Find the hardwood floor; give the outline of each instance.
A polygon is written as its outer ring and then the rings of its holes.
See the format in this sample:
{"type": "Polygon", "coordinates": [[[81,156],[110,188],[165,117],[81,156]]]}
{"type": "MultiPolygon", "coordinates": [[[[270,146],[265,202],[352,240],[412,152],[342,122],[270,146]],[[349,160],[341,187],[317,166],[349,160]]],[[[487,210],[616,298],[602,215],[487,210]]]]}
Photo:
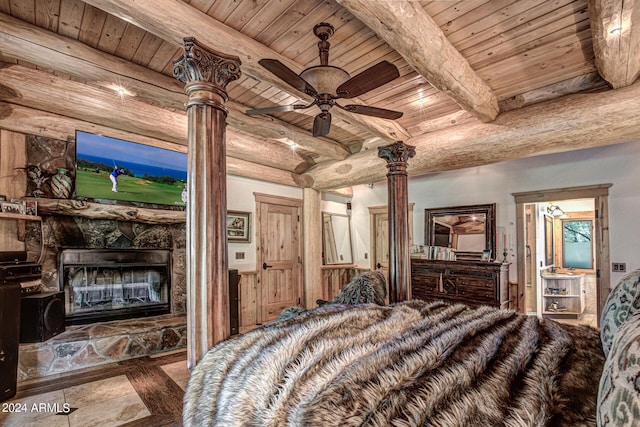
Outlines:
{"type": "Polygon", "coordinates": [[[145,427],[181,426],[182,400],[189,375],[186,365],[186,350],[167,354],[138,358],[29,381],[18,384],[18,393],[11,400],[1,403],[0,426],[16,426],[81,427],[88,426],[105,427],[112,426],[145,427]]]}

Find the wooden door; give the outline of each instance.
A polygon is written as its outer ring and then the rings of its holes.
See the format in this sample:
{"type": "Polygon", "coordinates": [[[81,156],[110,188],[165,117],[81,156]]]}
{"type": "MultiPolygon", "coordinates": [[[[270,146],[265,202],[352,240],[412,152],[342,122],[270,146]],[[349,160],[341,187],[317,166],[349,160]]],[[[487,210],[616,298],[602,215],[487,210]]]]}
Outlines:
{"type": "Polygon", "coordinates": [[[384,275],[388,283],[389,261],[389,240],[388,235],[389,227],[388,214],[386,213],[374,214],[375,240],[375,244],[373,256],[373,269],[380,270],[384,275]]]}
{"type": "MultiPolygon", "coordinates": [[[[389,229],[388,206],[381,206],[369,207],[370,221],[371,251],[371,270],[380,270],[384,275],[388,284],[389,260],[389,229]]],[[[411,246],[413,242],[413,209],[414,203],[409,203],[408,209],[409,231],[409,245],[411,246]]]]}
{"type": "Polygon", "coordinates": [[[299,233],[300,229],[300,206],[296,204],[292,205],[287,203],[291,199],[285,199],[276,203],[265,201],[258,202],[258,225],[259,231],[258,262],[259,278],[258,285],[261,322],[266,322],[276,319],[284,308],[301,304],[302,294],[301,253],[299,233]]]}

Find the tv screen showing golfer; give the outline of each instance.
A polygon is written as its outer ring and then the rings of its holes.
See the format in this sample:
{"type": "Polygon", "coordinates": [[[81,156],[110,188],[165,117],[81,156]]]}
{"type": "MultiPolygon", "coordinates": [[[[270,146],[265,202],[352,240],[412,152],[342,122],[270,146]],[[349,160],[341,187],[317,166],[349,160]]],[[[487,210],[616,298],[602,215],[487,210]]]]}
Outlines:
{"type": "Polygon", "coordinates": [[[76,131],[76,171],[75,194],[76,198],[89,199],[106,199],[176,206],[186,206],[186,199],[183,195],[187,180],[187,154],[183,153],[89,133],[76,131]]]}

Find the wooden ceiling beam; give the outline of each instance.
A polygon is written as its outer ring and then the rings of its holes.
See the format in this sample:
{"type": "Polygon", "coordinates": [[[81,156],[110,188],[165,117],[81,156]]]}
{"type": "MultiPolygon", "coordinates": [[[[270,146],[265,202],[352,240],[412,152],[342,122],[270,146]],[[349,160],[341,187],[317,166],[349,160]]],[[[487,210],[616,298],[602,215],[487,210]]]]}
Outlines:
{"type": "MultiPolygon", "coordinates": [[[[187,98],[184,92],[184,84],[173,78],[93,48],[81,42],[68,38],[0,13],[0,51],[7,55],[44,67],[55,70],[104,87],[114,87],[117,83],[137,96],[183,112],[187,98]]],[[[226,105],[229,111],[228,124],[232,127],[259,137],[280,141],[284,139],[293,140],[300,149],[327,159],[344,159],[349,154],[348,150],[338,143],[326,138],[313,138],[309,132],[269,116],[256,117],[245,114],[246,106],[230,101],[226,105]]]]}
{"type": "Polygon", "coordinates": [[[336,0],[397,51],[416,71],[427,79],[432,85],[450,96],[463,108],[484,122],[494,120],[499,112],[497,99],[491,88],[471,67],[466,59],[454,48],[440,28],[424,10],[419,2],[404,0],[394,1],[336,0]]]}
{"type": "MultiPolygon", "coordinates": [[[[464,124],[413,138],[405,142],[416,147],[416,156],[409,161],[408,171],[411,176],[472,167],[534,156],[616,144],[640,139],[640,122],[638,118],[638,101],[640,97],[640,82],[620,89],[586,94],[572,94],[550,101],[535,104],[501,114],[493,123],[464,124]]],[[[376,182],[384,179],[386,173],[385,162],[377,156],[377,150],[369,150],[353,155],[342,161],[326,162],[314,167],[300,177],[304,183],[318,190],[325,190],[336,187],[376,182]]]]}
{"type": "MultiPolygon", "coordinates": [[[[158,107],[133,99],[119,99],[115,93],[33,69],[13,64],[0,63],[0,91],[0,101],[6,102],[53,113],[115,129],[181,145],[186,145],[187,135],[187,117],[185,113],[158,107]]],[[[254,163],[284,170],[288,172],[300,172],[307,169],[313,162],[282,144],[262,140],[231,129],[227,129],[227,154],[238,159],[250,160],[254,163]]],[[[106,132],[110,137],[112,132],[106,132]]]]}
{"type": "Polygon", "coordinates": [[[596,66],[601,76],[614,88],[624,87],[633,84],[640,75],[640,5],[633,5],[638,2],[619,0],[588,0],[588,13],[590,19],[594,53],[596,66]]]}
{"type": "MultiPolygon", "coordinates": [[[[188,151],[186,146],[120,130],[44,111],[5,102],[0,102],[0,128],[26,134],[61,140],[67,140],[74,139],[76,130],[105,135],[116,138],[182,152],[188,151]]],[[[256,179],[289,186],[296,186],[300,179],[297,174],[280,169],[247,161],[242,159],[238,159],[227,155],[227,173],[243,177],[256,179]]]]}
{"type": "MultiPolygon", "coordinates": [[[[311,101],[311,98],[296,91],[258,64],[259,60],[264,58],[277,59],[297,73],[301,72],[304,67],[278,53],[249,37],[227,26],[184,2],[171,0],[157,0],[153,2],[132,2],[128,0],[86,0],[85,2],[135,25],[177,46],[182,46],[184,37],[188,36],[195,37],[201,44],[228,54],[238,56],[242,62],[241,71],[257,79],[268,82],[279,89],[306,101],[311,101]]],[[[357,114],[352,114],[335,108],[332,113],[344,120],[360,127],[375,135],[391,141],[410,137],[408,132],[395,122],[357,114]]]]}

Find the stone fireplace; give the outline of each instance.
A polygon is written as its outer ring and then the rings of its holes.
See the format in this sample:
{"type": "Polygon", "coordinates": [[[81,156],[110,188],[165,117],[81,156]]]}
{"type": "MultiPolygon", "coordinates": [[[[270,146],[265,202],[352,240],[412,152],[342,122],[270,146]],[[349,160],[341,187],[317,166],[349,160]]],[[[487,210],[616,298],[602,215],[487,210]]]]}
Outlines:
{"type": "Polygon", "coordinates": [[[78,324],[166,314],[170,313],[171,263],[171,252],[167,250],[133,249],[121,250],[99,249],[70,249],[61,251],[59,272],[60,282],[60,290],[65,292],[66,312],[67,324],[78,324]]]}
{"type": "MultiPolygon", "coordinates": [[[[55,202],[50,188],[45,184],[38,208],[42,221],[25,223],[24,238],[29,259],[38,260],[42,267],[42,291],[69,291],[66,297],[66,310],[71,316],[64,332],[44,342],[20,344],[18,375],[20,381],[29,379],[166,351],[184,350],[186,343],[186,225],[183,212],[172,212],[159,206],[118,206],[105,199],[92,204],[73,200],[73,209],[67,209],[55,202]],[[87,253],[99,254],[101,258],[90,260],[84,258],[87,253]]],[[[55,173],[55,167],[66,167],[73,179],[75,142],[28,136],[27,141],[27,164],[38,166],[47,176],[55,173]]],[[[27,197],[36,189],[29,180],[27,197]]]]}

